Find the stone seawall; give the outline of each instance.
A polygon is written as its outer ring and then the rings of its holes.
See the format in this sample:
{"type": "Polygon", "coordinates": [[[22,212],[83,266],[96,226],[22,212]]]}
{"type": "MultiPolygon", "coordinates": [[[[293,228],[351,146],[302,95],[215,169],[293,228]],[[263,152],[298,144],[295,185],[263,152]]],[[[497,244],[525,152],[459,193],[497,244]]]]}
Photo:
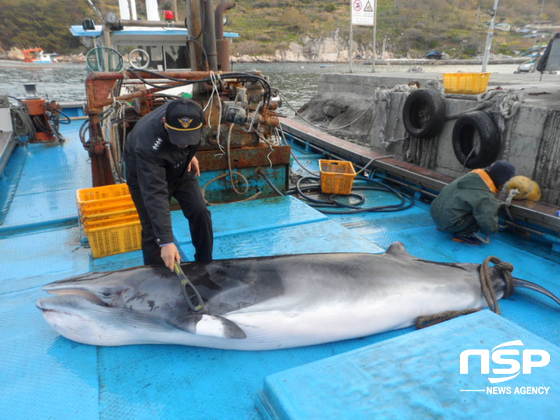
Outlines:
{"type": "MultiPolygon", "coordinates": [[[[301,109],[299,115],[331,134],[368,146],[381,153],[391,154],[400,159],[455,177],[467,172],[455,155],[452,143],[452,133],[456,119],[447,120],[440,134],[433,138],[416,138],[408,135],[403,124],[403,107],[409,92],[417,87],[441,90],[441,76],[436,74],[326,74],[321,76],[317,95],[301,109]]],[[[492,75],[489,91],[483,95],[444,95],[446,116],[462,114],[486,102],[485,110],[497,126],[500,134],[501,146],[498,159],[506,159],[516,166],[517,173],[533,178],[541,185],[544,201],[558,205],[560,200],[560,81],[556,75],[545,75],[541,83],[534,75],[492,75]]]]}

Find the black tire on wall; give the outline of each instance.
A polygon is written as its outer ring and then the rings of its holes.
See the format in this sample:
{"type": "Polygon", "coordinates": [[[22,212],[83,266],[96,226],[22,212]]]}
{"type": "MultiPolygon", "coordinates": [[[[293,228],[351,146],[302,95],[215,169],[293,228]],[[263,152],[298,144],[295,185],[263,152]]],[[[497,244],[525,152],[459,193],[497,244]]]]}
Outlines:
{"type": "Polygon", "coordinates": [[[437,136],[441,131],[445,122],[445,103],[443,98],[440,93],[434,90],[426,89],[417,89],[410,93],[405,102],[403,109],[403,122],[406,130],[411,136],[423,138],[437,136]]]}
{"type": "Polygon", "coordinates": [[[476,111],[464,115],[457,120],[453,129],[452,140],[454,152],[459,162],[470,169],[487,167],[497,159],[501,149],[501,144],[499,132],[497,126],[488,114],[482,111],[476,111]]]}

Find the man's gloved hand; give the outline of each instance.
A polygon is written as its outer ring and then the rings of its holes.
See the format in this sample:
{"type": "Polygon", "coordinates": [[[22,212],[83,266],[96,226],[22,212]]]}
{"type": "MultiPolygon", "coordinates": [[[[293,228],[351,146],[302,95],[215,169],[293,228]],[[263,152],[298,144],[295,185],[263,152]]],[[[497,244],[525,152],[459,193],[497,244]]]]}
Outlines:
{"type": "Polygon", "coordinates": [[[519,190],[515,188],[510,188],[512,189],[509,189],[508,195],[505,201],[506,205],[509,206],[510,206],[513,199],[518,195],[519,195],[519,190]]]}
{"type": "Polygon", "coordinates": [[[180,255],[176,246],[174,243],[170,243],[161,247],[161,257],[165,264],[165,265],[169,270],[174,271],[175,263],[180,263],[180,255]]]}

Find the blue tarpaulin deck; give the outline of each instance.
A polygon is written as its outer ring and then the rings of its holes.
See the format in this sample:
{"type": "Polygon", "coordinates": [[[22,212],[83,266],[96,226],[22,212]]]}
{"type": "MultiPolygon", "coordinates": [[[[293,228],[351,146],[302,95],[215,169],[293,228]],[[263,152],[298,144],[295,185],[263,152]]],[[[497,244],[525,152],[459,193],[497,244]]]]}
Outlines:
{"type": "MultiPolygon", "coordinates": [[[[469,349],[492,349],[499,344],[511,342],[513,336],[523,344],[511,343],[507,347],[508,351],[518,351],[520,356],[525,349],[547,350],[551,361],[560,359],[560,348],[486,309],[477,313],[457,318],[435,326],[272,375],[267,378],[259,402],[260,411],[265,418],[298,419],[328,418],[333,419],[368,419],[373,417],[388,419],[414,418],[491,419],[547,419],[558,418],[558,391],[560,384],[558,370],[548,366],[532,368],[530,373],[524,373],[507,381],[492,384],[487,378],[504,378],[508,375],[492,373],[482,376],[480,358],[469,357],[468,373],[459,374],[460,353],[469,349]]],[[[508,363],[496,369],[511,367],[508,363]]],[[[533,357],[539,365],[540,357],[533,357]]]]}
{"type": "MultiPolygon", "coordinates": [[[[74,122],[62,132],[70,140],[61,146],[35,144],[16,149],[0,182],[0,197],[4,199],[0,230],[0,324],[2,331],[0,342],[0,407],[4,417],[13,419],[42,418],[136,418],[190,418],[223,419],[258,418],[255,402],[267,376],[407,333],[413,330],[407,329],[364,338],[304,348],[258,352],[244,352],[161,345],[106,348],[77,344],[57,335],[44,321],[33,303],[45,293],[39,288],[48,282],[87,272],[119,269],[142,264],[139,251],[94,260],[81,244],[74,190],[90,186],[89,163],[76,134],[78,126],[74,122]]],[[[215,259],[316,252],[382,252],[393,241],[404,241],[410,253],[424,259],[481,263],[490,254],[515,264],[515,275],[538,283],[560,295],[558,255],[544,253],[533,243],[508,234],[497,234],[490,245],[477,247],[453,242],[432,225],[427,204],[422,203],[402,212],[328,217],[293,197],[281,197],[211,207],[215,230],[215,259]]],[[[543,297],[523,290],[501,304],[504,317],[556,345],[560,344],[560,312],[543,297]]],[[[174,232],[184,256],[191,259],[193,252],[186,222],[179,211],[172,214],[174,232]]],[[[435,353],[446,346],[446,339],[430,335],[430,329],[413,333],[432,341],[430,347],[435,353]]],[[[394,197],[382,192],[368,192],[368,204],[394,203],[394,197]]],[[[445,400],[451,413],[458,409],[462,399],[445,400]]],[[[318,156],[299,153],[302,159],[313,166],[318,156]]],[[[558,360],[553,359],[549,368],[559,376],[558,360]]],[[[424,417],[427,412],[418,409],[416,417],[424,417]]],[[[437,399],[437,394],[427,394],[426,399],[437,399]]]]}

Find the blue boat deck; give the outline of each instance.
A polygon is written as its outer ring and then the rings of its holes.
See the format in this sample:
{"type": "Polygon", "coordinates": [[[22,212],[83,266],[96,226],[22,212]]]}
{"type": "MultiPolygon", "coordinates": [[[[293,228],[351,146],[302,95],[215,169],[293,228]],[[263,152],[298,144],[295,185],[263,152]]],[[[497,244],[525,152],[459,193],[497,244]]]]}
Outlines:
{"type": "MultiPolygon", "coordinates": [[[[145,418],[250,419],[259,417],[255,404],[267,376],[409,333],[411,328],[353,340],[295,349],[258,352],[243,352],[175,346],[133,346],[116,348],[96,347],[75,343],[59,336],[44,322],[33,302],[45,293],[39,288],[48,282],[91,271],[114,270],[142,264],[139,251],[93,260],[87,248],[81,246],[74,190],[90,186],[90,171],[86,153],[77,138],[78,123],[73,123],[62,132],[70,140],[62,146],[34,144],[16,149],[0,182],[0,246],[1,264],[0,287],[0,323],[3,333],[0,342],[0,409],[7,418],[83,418],[145,418]]],[[[430,218],[428,205],[420,202],[402,212],[326,216],[293,197],[279,197],[211,207],[215,231],[215,259],[316,252],[362,252],[381,253],[393,241],[402,241],[412,255],[431,260],[481,263],[490,254],[515,264],[514,275],[538,283],[560,296],[560,259],[557,254],[543,252],[540,245],[505,233],[497,234],[489,245],[477,247],[454,242],[436,230],[430,218]]],[[[552,343],[560,345],[560,311],[543,297],[532,292],[521,291],[502,303],[503,317],[552,343]]],[[[193,251],[186,223],[180,212],[172,212],[174,233],[186,258],[192,257],[193,251]]],[[[368,203],[378,205],[395,202],[395,197],[383,192],[367,192],[368,203]]],[[[303,162],[313,166],[319,156],[298,152],[303,162]]]]}

